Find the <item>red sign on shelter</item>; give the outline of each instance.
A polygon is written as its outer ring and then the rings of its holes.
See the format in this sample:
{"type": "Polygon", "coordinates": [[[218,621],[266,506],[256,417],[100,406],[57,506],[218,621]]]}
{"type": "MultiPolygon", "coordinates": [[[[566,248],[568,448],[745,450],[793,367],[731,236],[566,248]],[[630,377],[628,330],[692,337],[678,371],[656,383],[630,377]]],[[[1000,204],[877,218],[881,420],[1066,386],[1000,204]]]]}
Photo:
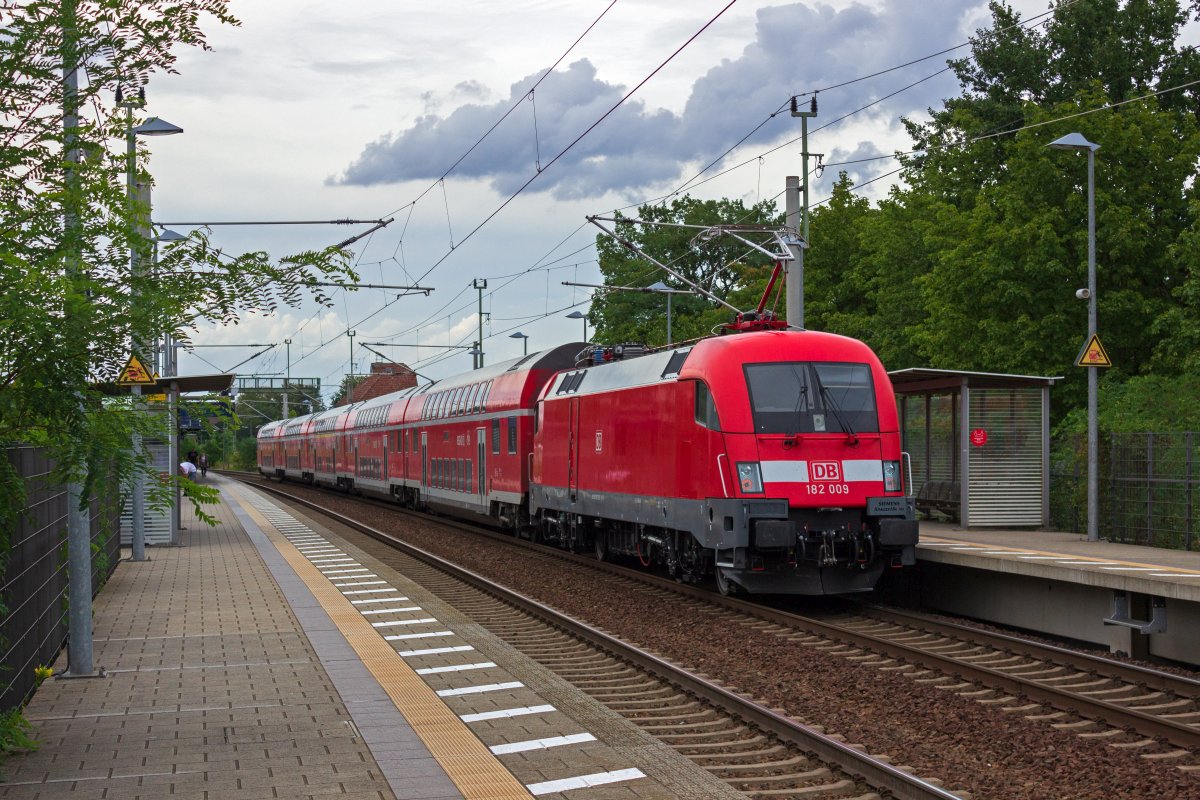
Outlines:
{"type": "Polygon", "coordinates": [[[977,447],[982,447],[987,443],[988,437],[987,430],[980,428],[971,430],[969,437],[971,444],[977,447]]]}

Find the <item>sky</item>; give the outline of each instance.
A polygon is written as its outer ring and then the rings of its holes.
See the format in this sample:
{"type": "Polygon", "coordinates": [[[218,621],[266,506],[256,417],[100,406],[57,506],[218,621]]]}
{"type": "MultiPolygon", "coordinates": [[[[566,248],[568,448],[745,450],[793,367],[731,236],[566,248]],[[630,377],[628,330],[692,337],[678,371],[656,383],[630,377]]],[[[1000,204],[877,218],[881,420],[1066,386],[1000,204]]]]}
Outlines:
{"type": "MultiPolygon", "coordinates": [[[[356,219],[393,221],[351,246],[362,283],[430,287],[429,295],[378,289],[334,293],[332,307],[306,303],[229,326],[202,326],[192,337],[197,349],[180,355],[180,374],[208,374],[236,367],[241,376],[320,378],[327,401],[348,371],[363,372],[380,357],[360,345],[366,343],[434,380],[467,371],[478,326],[476,279],[485,279],[484,361],[490,364],[522,355],[521,331],[531,352],[580,339],[582,322],[564,317],[573,310],[587,311],[591,290],[562,283],[602,283],[594,247],[596,231],[584,218],[661,199],[681,190],[703,199],[740,198],[749,203],[781,196],[786,176],[801,174],[800,123],[785,109],[789,96],[820,89],[818,117],[810,122],[809,150],[831,165],[811,185],[812,203],[826,198],[839,170],[846,169],[872,200],[886,194],[896,162],[890,159],[841,166],[837,163],[909,149],[901,118],[919,119],[959,89],[944,60],[968,53],[965,48],[839,88],[833,86],[964,44],[989,19],[984,0],[774,2],[767,0],[443,0],[437,4],[372,0],[232,0],[239,27],[207,25],[211,51],[181,50],[177,74],[154,76],[147,88],[147,112],[183,127],[185,134],[149,140],[155,221],[185,234],[197,223],[356,219]]],[[[228,252],[263,250],[276,257],[333,244],[370,229],[367,224],[211,226],[212,243],[228,252]]],[[[1012,2],[1025,18],[1045,12],[1047,0],[1012,2]]]]}

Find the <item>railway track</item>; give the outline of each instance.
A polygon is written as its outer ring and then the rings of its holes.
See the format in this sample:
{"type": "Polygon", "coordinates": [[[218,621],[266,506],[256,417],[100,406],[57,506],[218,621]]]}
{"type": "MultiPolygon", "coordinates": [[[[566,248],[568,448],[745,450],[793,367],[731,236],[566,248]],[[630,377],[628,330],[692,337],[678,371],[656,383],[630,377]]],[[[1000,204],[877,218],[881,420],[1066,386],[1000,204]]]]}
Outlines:
{"type": "Polygon", "coordinates": [[[358,521],[334,513],[310,501],[256,480],[249,483],[324,515],[381,543],[385,549],[367,551],[480,623],[483,627],[747,796],[759,800],[795,798],[912,798],[916,800],[954,800],[961,797],[894,765],[763,706],[706,677],[693,674],[649,652],[358,521]]]}
{"type": "MultiPolygon", "coordinates": [[[[831,620],[799,615],[783,609],[721,596],[705,590],[554,549],[518,542],[534,551],[534,558],[570,561],[612,577],[620,586],[615,590],[640,591],[652,598],[685,597],[688,601],[720,608],[731,623],[853,661],[907,676],[913,682],[951,692],[993,708],[998,716],[1017,716],[1187,771],[1196,771],[1200,749],[1200,681],[1092,655],[940,621],[925,616],[865,606],[831,620]]],[[[433,517],[439,523],[479,532],[478,528],[433,517]]],[[[499,534],[487,533],[512,546],[513,538],[499,534]]]]}

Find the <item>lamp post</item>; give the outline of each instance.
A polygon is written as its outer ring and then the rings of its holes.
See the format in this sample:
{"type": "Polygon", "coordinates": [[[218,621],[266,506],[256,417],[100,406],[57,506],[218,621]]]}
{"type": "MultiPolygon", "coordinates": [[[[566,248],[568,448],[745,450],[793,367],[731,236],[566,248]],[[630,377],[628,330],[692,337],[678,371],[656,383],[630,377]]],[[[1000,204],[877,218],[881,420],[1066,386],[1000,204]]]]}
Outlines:
{"type": "MultiPolygon", "coordinates": [[[[147,208],[143,225],[141,215],[134,215],[135,199],[139,189],[136,178],[136,136],[155,136],[182,133],[183,129],[157,118],[151,118],[141,125],[133,126],[133,110],[145,106],[145,90],[140,88],[136,99],[125,100],[122,90],[118,88],[116,99],[118,106],[126,109],[126,146],[127,209],[130,228],[130,269],[135,279],[142,273],[142,259],[138,251],[138,238],[142,235],[149,236],[148,223],[150,216],[147,208]]],[[[136,467],[131,499],[131,561],[137,562],[146,561],[145,548],[145,474],[136,467]]],[[[143,445],[140,433],[134,430],[131,443],[135,462],[141,462],[143,455],[143,445]]],[[[134,354],[145,363],[146,343],[135,337],[131,343],[134,354]]],[[[141,387],[136,385],[132,387],[135,407],[141,409],[141,387]]],[[[174,444],[174,416],[170,421],[171,444],[174,444]]],[[[169,452],[171,471],[174,472],[175,456],[169,452]]],[[[149,206],[149,192],[147,187],[144,200],[149,206]]]]}
{"type": "Polygon", "coordinates": [[[588,316],[577,310],[565,315],[566,318],[583,320],[583,340],[585,344],[587,341],[587,328],[588,316]]]}
{"type": "Polygon", "coordinates": [[[290,374],[290,345],[293,341],[289,338],[285,338],[284,342],[286,349],[286,364],[285,381],[283,395],[283,415],[284,419],[289,418],[289,396],[290,374]]]}
{"type": "MultiPolygon", "coordinates": [[[[1095,262],[1095,209],[1094,186],[1094,154],[1100,146],[1087,140],[1082,134],[1075,132],[1052,141],[1048,146],[1057,149],[1087,152],[1088,170],[1088,343],[1092,342],[1097,332],[1097,300],[1095,262]]],[[[1098,380],[1097,366],[1086,366],[1088,371],[1087,422],[1088,475],[1087,480],[1087,541],[1099,541],[1098,528],[1099,507],[1098,494],[1098,431],[1097,408],[1098,380]]]]}
{"type": "Polygon", "coordinates": [[[672,294],[692,294],[692,290],[685,290],[673,289],[661,281],[659,281],[645,288],[646,291],[663,294],[667,295],[667,339],[666,343],[669,347],[673,340],[672,335],[672,294]]]}
{"type": "Polygon", "coordinates": [[[527,347],[527,341],[529,337],[522,332],[514,332],[516,333],[510,334],[509,338],[521,339],[523,343],[523,355],[527,355],[528,352],[527,347]]]}

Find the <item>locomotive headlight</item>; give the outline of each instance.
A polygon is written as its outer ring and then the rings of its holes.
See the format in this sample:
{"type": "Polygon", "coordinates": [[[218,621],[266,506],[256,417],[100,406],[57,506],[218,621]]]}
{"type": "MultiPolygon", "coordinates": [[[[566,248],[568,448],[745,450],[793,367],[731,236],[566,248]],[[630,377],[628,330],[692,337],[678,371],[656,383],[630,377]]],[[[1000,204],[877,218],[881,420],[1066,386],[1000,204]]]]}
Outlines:
{"type": "Polygon", "coordinates": [[[739,462],[736,466],[738,481],[742,492],[747,493],[763,493],[763,488],[760,467],[758,462],[739,462]]]}
{"type": "Polygon", "coordinates": [[[885,491],[901,491],[900,480],[900,462],[896,461],[883,461],[883,471],[885,491]]]}

